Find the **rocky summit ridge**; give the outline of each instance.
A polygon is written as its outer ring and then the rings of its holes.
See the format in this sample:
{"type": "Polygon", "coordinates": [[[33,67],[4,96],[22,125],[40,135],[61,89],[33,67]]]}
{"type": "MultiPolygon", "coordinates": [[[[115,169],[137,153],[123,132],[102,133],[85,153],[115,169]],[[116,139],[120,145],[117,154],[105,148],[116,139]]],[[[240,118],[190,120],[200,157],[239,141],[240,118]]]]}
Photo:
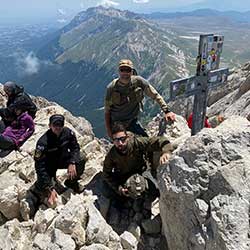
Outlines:
{"type": "MultiPolygon", "coordinates": [[[[102,169],[103,160],[111,144],[106,140],[96,138],[88,121],[81,117],[75,117],[62,107],[41,97],[32,97],[40,109],[35,120],[36,130],[32,137],[22,146],[21,151],[14,151],[0,161],[0,249],[35,250],[61,249],[100,250],[136,249],[201,250],[250,250],[249,230],[250,174],[250,123],[247,119],[249,115],[249,81],[250,69],[249,64],[231,73],[228,85],[211,93],[211,104],[208,113],[213,116],[222,112],[226,119],[218,126],[212,129],[204,129],[196,135],[191,137],[189,129],[184,118],[178,115],[176,123],[170,124],[164,123],[159,115],[148,124],[147,130],[152,135],[160,134],[169,138],[175,148],[168,163],[158,168],[157,179],[160,192],[160,198],[155,200],[150,207],[146,200],[143,204],[132,203],[122,211],[112,206],[107,210],[110,204],[102,195],[100,173],[102,169]],[[41,206],[33,218],[27,221],[22,219],[20,203],[24,198],[26,192],[36,179],[33,157],[36,141],[48,129],[48,117],[56,113],[64,114],[67,126],[75,132],[81,148],[81,153],[86,157],[86,168],[80,182],[85,189],[81,194],[75,194],[69,189],[59,197],[58,206],[54,209],[41,206]],[[150,208],[152,213],[149,219],[148,212],[150,208]]],[[[63,180],[67,172],[61,169],[58,173],[58,179],[63,180]]],[[[0,105],[5,105],[6,99],[0,94],[0,105]]],[[[2,86],[0,86],[0,93],[3,94],[2,86]]]]}

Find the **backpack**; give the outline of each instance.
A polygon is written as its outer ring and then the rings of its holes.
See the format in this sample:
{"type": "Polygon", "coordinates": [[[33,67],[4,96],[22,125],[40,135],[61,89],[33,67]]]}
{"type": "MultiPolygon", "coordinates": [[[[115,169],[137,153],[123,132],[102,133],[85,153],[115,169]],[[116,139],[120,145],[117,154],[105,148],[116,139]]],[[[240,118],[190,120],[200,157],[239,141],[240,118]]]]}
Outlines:
{"type": "MultiPolygon", "coordinates": [[[[144,96],[144,87],[141,81],[138,77],[134,76],[132,76],[131,79],[131,83],[128,89],[127,95],[128,101],[134,101],[138,103],[139,103],[141,110],[143,110],[143,103],[142,103],[144,96]]],[[[111,100],[113,104],[120,105],[121,103],[121,94],[118,89],[117,84],[119,79],[117,78],[113,80],[111,84],[111,100]]]]}

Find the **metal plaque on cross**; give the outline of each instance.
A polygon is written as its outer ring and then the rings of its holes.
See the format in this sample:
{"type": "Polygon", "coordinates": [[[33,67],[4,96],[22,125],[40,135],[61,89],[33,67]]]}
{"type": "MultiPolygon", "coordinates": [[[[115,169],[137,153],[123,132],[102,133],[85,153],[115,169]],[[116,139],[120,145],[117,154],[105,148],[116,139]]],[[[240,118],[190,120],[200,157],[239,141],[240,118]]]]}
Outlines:
{"type": "Polygon", "coordinates": [[[229,72],[228,68],[219,69],[220,58],[221,56],[224,39],[225,37],[211,34],[206,35],[200,35],[199,47],[197,59],[197,66],[196,75],[189,77],[172,81],[170,84],[170,100],[175,100],[179,98],[185,98],[189,96],[194,96],[193,114],[192,127],[192,135],[193,135],[200,131],[204,126],[204,124],[206,113],[208,90],[219,86],[226,83],[229,72]]]}
{"type": "Polygon", "coordinates": [[[224,37],[222,36],[214,36],[213,34],[209,34],[207,35],[200,35],[199,50],[197,60],[197,75],[201,75],[202,73],[207,72],[218,69],[219,68],[220,58],[221,56],[224,39],[224,37]]]}

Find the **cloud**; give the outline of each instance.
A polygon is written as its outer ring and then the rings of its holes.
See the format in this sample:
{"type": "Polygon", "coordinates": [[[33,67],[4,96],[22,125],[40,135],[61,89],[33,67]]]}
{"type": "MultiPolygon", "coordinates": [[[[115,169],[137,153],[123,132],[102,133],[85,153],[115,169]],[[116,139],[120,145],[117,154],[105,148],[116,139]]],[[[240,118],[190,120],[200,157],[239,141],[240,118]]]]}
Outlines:
{"type": "Polygon", "coordinates": [[[38,73],[38,72],[40,68],[40,64],[39,60],[35,55],[33,52],[30,52],[26,57],[25,59],[24,57],[23,67],[24,65],[24,72],[28,75],[30,75],[38,73]]]}
{"type": "Polygon", "coordinates": [[[64,15],[66,14],[66,11],[60,8],[57,10],[59,13],[59,14],[64,15]]]}
{"type": "Polygon", "coordinates": [[[97,4],[100,5],[101,5],[105,7],[114,7],[119,5],[119,3],[111,0],[102,0],[102,1],[97,4]]]}
{"type": "Polygon", "coordinates": [[[48,67],[50,67],[54,65],[51,61],[43,60],[41,60],[37,57],[36,56],[34,52],[32,52],[32,51],[27,54],[27,53],[23,51],[21,52],[15,52],[11,55],[10,56],[14,58],[15,58],[15,65],[19,76],[21,77],[29,75],[37,74],[41,68],[48,67]]]}
{"type": "Polygon", "coordinates": [[[133,0],[134,3],[140,3],[138,4],[144,3],[148,3],[150,1],[148,0],[133,0]]]}
{"type": "Polygon", "coordinates": [[[66,10],[62,9],[63,8],[58,8],[57,11],[58,11],[58,15],[57,22],[63,24],[67,23],[68,22],[67,18],[68,20],[68,16],[66,10]]]}
{"type": "Polygon", "coordinates": [[[66,23],[68,21],[66,19],[62,18],[61,19],[57,19],[57,22],[62,23],[66,23]]]}

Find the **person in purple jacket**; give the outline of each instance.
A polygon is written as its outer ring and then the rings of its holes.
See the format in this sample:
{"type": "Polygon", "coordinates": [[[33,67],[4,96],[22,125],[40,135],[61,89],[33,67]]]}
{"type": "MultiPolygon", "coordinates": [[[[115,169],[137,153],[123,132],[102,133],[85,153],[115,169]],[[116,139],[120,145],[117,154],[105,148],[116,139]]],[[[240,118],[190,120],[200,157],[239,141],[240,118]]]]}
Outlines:
{"type": "Polygon", "coordinates": [[[33,133],[35,128],[33,119],[24,109],[22,105],[22,103],[17,103],[15,106],[15,113],[17,117],[8,127],[7,126],[1,135],[0,133],[0,157],[6,156],[9,153],[13,150],[18,150],[24,143],[33,133]],[[3,153],[6,152],[6,155],[3,153]]]}

